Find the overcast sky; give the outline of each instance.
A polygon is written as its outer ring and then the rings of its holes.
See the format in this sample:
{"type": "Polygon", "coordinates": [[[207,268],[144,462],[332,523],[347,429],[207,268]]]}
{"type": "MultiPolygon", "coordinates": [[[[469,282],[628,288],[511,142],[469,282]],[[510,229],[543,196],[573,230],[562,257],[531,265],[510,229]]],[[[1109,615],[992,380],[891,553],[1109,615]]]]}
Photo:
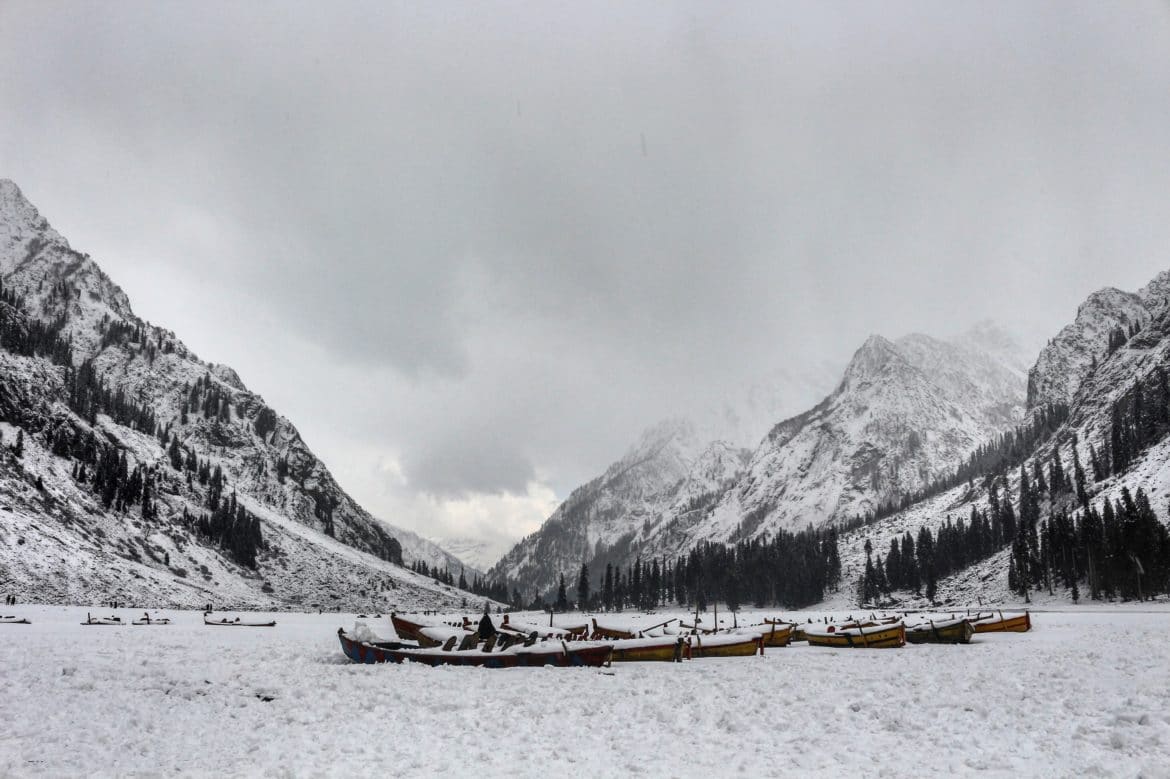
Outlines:
{"type": "Polygon", "coordinates": [[[990,316],[1036,347],[1069,320],[1086,294],[1105,285],[1134,289],[1170,264],[1170,10],[1165,3],[553,3],[97,3],[0,0],[0,176],[11,177],[76,248],[90,253],[125,288],[139,314],[178,333],[201,357],[234,366],[247,384],[290,418],[347,489],[379,516],[432,537],[480,537],[498,551],[537,525],[573,487],[605,469],[649,423],[676,411],[706,408],[769,381],[789,413],[816,401],[867,334],[954,333],[990,316]]]}

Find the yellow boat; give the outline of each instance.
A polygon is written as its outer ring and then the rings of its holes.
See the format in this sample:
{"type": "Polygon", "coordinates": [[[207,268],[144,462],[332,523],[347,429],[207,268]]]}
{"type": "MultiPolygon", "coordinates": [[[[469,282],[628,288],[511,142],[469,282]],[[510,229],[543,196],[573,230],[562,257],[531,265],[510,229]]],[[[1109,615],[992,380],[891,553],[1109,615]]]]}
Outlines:
{"type": "Polygon", "coordinates": [[[982,614],[969,618],[975,633],[998,632],[1028,632],[1031,628],[1030,613],[1026,611],[1022,614],[1014,614],[1004,615],[1002,610],[994,613],[982,614]]]}
{"type": "Polygon", "coordinates": [[[969,643],[975,631],[970,622],[963,617],[937,620],[927,620],[906,628],[906,640],[911,643],[969,643]]]}
{"type": "Polygon", "coordinates": [[[795,625],[791,623],[787,623],[780,621],[774,621],[766,620],[764,624],[758,627],[762,633],[763,646],[768,647],[787,647],[793,639],[795,625]]]}
{"type": "Polygon", "coordinates": [[[745,634],[723,634],[701,635],[697,634],[689,637],[690,651],[691,657],[733,657],[750,656],[763,653],[763,640],[761,635],[757,633],[747,633],[745,634]]]}
{"type": "Polygon", "coordinates": [[[906,642],[905,626],[901,622],[894,624],[885,624],[868,627],[841,627],[834,625],[808,625],[804,629],[808,644],[816,646],[855,648],[896,648],[904,646],[906,642]]]}
{"type": "Polygon", "coordinates": [[[610,642],[613,647],[612,661],[619,662],[651,661],[668,662],[679,661],[690,658],[690,647],[684,636],[667,636],[654,638],[620,639],[610,642]]]}

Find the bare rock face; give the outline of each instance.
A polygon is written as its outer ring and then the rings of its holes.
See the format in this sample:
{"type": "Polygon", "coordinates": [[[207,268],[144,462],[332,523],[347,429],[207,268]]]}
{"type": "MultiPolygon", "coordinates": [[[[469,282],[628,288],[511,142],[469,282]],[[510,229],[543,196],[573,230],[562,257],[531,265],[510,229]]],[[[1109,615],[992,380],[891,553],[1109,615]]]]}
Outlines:
{"type": "Polygon", "coordinates": [[[1092,294],[1079,308],[1074,322],[1065,327],[1043,349],[1028,375],[1028,409],[1035,409],[1051,404],[1069,404],[1084,381],[1111,352],[1111,338],[1116,342],[1118,332],[1128,333],[1145,325],[1150,320],[1150,313],[1141,295],[1107,288],[1092,294]]]}
{"type": "Polygon", "coordinates": [[[379,598],[403,589],[402,600],[449,601],[463,598],[401,567],[418,559],[433,567],[460,567],[461,563],[432,543],[375,519],[344,492],[291,423],[246,387],[232,368],[203,362],[171,332],[137,318],[125,293],[88,256],[72,249],[10,181],[0,179],[0,275],[6,299],[1,304],[6,341],[0,352],[0,431],[9,445],[22,433],[26,449],[20,458],[6,458],[0,471],[0,491],[9,496],[6,537],[27,524],[22,543],[0,544],[0,567],[17,588],[34,589],[63,600],[120,586],[140,601],[205,603],[225,596],[242,603],[366,603],[375,608],[379,598]],[[212,501],[204,469],[221,474],[223,498],[256,518],[265,541],[254,569],[199,534],[197,518],[210,513],[212,501]],[[119,494],[107,506],[82,466],[90,440],[97,447],[110,446],[147,487],[153,512],[119,494]],[[109,392],[103,403],[88,404],[77,397],[82,375],[109,392]],[[55,354],[35,344],[59,343],[55,354]],[[60,583],[65,570],[74,578],[67,587],[60,583]],[[49,564],[28,564],[40,554],[49,564]]]}

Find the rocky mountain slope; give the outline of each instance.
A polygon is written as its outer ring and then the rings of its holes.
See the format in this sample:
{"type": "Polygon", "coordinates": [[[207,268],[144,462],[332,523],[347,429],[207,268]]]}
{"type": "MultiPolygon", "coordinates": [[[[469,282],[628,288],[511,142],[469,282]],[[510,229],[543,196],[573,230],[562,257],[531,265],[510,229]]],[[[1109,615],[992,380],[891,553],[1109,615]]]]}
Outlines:
{"type": "Polygon", "coordinates": [[[0,304],[0,423],[7,446],[0,460],[0,587],[55,601],[87,601],[119,596],[145,604],[198,604],[211,600],[262,605],[342,603],[369,609],[391,590],[405,604],[450,602],[464,595],[403,569],[401,563],[424,559],[430,567],[460,568],[461,562],[428,541],[374,519],[344,492],[289,422],[246,388],[232,369],[200,360],[171,332],[135,317],[125,293],[86,255],[72,249],[10,181],[0,180],[0,274],[4,299],[0,304]]]}
{"type": "MultiPolygon", "coordinates": [[[[1055,460],[1066,473],[1064,489],[1054,489],[1050,483],[1038,488],[1038,517],[1068,515],[1074,523],[1084,519],[1088,507],[1101,512],[1106,501],[1115,503],[1143,492],[1159,522],[1170,522],[1170,394],[1166,377],[1170,375],[1170,271],[1164,271],[1135,294],[1110,288],[1095,292],[1079,307],[1074,320],[1043,348],[1028,375],[1029,415],[1055,403],[1067,405],[1067,421],[1018,458],[1019,464],[993,471],[842,536],[841,555],[846,583],[833,601],[842,604],[855,602],[854,584],[863,573],[866,541],[881,555],[893,537],[909,533],[915,537],[924,527],[935,532],[946,523],[968,518],[973,510],[990,515],[995,498],[1010,500],[1019,515],[1020,465],[1029,474],[1051,474],[1055,460]],[[1076,494],[1075,462],[1084,470],[1084,499],[1076,494]],[[1131,441],[1117,430],[1147,430],[1131,441]],[[1143,400],[1135,406],[1134,395],[1138,387],[1143,400]]],[[[1022,595],[1009,589],[1010,548],[1004,547],[940,582],[937,599],[944,603],[1019,602],[1022,595]]],[[[1033,599],[1068,600],[1071,589],[1055,585],[1030,594],[1033,599]]],[[[927,603],[922,593],[894,592],[892,598],[913,606],[927,603]]],[[[1080,569],[1082,597],[1089,597],[1087,559],[1080,569]]]]}
{"type": "Polygon", "coordinates": [[[703,541],[723,542],[812,525],[816,526],[870,513],[954,469],[973,449],[1020,421],[1025,399],[1024,362],[1010,337],[985,324],[968,334],[946,341],[916,334],[892,342],[878,335],[867,340],[854,356],[836,389],[813,409],[776,425],[752,452],[719,441],[705,441],[683,422],[665,423],[649,430],[637,445],[601,477],[575,491],[538,532],[525,539],[491,570],[516,582],[523,589],[547,590],[561,573],[574,571],[582,562],[627,564],[634,556],[675,556],[703,541]]]}

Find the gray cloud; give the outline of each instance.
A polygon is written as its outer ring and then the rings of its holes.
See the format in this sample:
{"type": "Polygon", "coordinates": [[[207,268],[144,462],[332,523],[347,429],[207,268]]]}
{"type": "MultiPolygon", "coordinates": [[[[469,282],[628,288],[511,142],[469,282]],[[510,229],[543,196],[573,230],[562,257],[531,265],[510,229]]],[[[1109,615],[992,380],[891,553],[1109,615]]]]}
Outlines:
{"type": "Polygon", "coordinates": [[[0,8],[0,165],[79,248],[90,252],[126,287],[140,312],[174,328],[205,357],[234,364],[251,384],[295,419],[360,499],[399,523],[443,524],[440,511],[405,516],[419,491],[447,500],[522,493],[535,481],[563,493],[604,466],[650,421],[672,411],[716,404],[762,375],[785,371],[792,409],[816,397],[803,366],[844,360],[868,333],[953,332],[989,315],[1040,339],[1063,324],[1086,293],[1105,284],[1134,287],[1166,265],[1170,233],[1170,31],[1165,4],[1034,3],[964,5],[930,3],[806,5],[491,4],[6,4],[0,8]],[[398,480],[352,461],[357,450],[398,463],[398,480]]]}

